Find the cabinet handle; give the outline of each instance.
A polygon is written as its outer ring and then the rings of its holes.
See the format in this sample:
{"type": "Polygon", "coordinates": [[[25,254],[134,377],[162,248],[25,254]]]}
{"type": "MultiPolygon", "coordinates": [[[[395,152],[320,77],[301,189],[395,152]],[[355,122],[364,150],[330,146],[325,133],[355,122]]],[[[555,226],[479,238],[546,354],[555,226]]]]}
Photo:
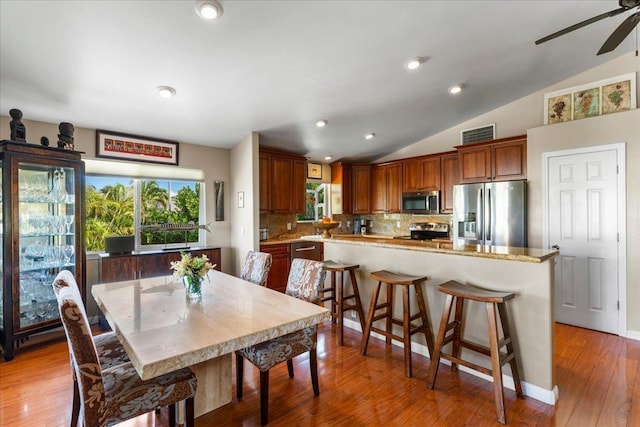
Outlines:
{"type": "Polygon", "coordinates": [[[314,246],[302,248],[296,248],[295,251],[298,252],[307,251],[311,251],[316,249],[314,244],[314,246]]]}

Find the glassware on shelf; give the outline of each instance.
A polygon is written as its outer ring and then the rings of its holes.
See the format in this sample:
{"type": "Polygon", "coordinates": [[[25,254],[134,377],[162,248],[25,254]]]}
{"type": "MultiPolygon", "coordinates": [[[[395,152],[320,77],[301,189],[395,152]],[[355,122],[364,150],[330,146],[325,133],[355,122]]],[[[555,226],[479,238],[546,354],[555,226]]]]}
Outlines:
{"type": "Polygon", "coordinates": [[[75,252],[75,249],[73,245],[65,245],[63,248],[63,252],[65,264],[70,264],[72,258],[75,252]]]}
{"type": "Polygon", "coordinates": [[[66,234],[71,234],[71,226],[74,222],[75,218],[75,215],[66,215],[65,218],[66,234]]]}

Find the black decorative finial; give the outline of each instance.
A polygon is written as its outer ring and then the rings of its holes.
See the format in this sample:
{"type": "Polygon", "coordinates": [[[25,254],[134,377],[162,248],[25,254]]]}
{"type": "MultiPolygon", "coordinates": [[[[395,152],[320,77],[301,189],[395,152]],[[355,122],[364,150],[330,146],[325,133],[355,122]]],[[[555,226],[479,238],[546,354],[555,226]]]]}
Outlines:
{"type": "Polygon", "coordinates": [[[10,122],[10,139],[13,141],[26,142],[26,130],[25,126],[21,121],[22,116],[22,112],[18,109],[10,109],[9,113],[12,119],[10,122]]]}
{"type": "Polygon", "coordinates": [[[60,134],[58,136],[59,139],[57,143],[58,148],[70,150],[74,150],[74,140],[73,135],[74,131],[74,127],[72,123],[64,122],[59,123],[59,130],[60,134]]]}
{"type": "Polygon", "coordinates": [[[44,146],[48,147],[49,145],[49,140],[46,136],[42,136],[40,140],[41,145],[44,146]]]}

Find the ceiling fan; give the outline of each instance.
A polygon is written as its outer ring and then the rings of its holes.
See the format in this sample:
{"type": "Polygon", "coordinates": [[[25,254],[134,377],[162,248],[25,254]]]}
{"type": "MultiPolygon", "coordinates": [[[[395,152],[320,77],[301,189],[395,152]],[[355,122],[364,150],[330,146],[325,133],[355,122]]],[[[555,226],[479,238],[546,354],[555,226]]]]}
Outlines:
{"type": "MultiPolygon", "coordinates": [[[[535,41],[536,46],[540,44],[588,25],[608,17],[612,17],[629,10],[636,8],[640,8],[640,0],[619,0],[620,8],[610,11],[578,23],[561,30],[535,41]]],[[[604,43],[596,55],[598,55],[612,51],[627,37],[640,21],[640,10],[625,19],[614,31],[604,43]]]]}

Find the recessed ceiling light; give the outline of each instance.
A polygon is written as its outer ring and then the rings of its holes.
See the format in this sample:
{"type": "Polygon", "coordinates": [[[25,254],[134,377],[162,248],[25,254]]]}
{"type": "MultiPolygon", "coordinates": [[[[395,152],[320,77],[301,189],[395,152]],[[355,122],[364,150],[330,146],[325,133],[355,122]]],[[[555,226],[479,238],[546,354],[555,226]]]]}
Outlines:
{"type": "Polygon", "coordinates": [[[458,85],[455,85],[449,88],[448,91],[449,93],[454,95],[460,93],[464,87],[463,83],[458,85]]]}
{"type": "Polygon", "coordinates": [[[223,12],[222,5],[218,1],[212,0],[198,0],[195,4],[195,10],[198,15],[202,18],[208,20],[212,20],[222,16],[223,12]]]}
{"type": "Polygon", "coordinates": [[[327,161],[332,159],[332,156],[325,156],[324,159],[325,160],[327,161]]]}
{"type": "Polygon", "coordinates": [[[176,95],[176,91],[174,88],[167,86],[157,86],[156,89],[161,97],[166,98],[170,98],[176,95]]]}
{"type": "Polygon", "coordinates": [[[364,137],[366,140],[370,140],[374,138],[375,137],[375,133],[367,133],[369,134],[365,134],[364,137]]]}
{"type": "Polygon", "coordinates": [[[323,119],[316,122],[316,126],[319,128],[321,128],[325,127],[328,123],[328,121],[323,119]]]}
{"type": "Polygon", "coordinates": [[[409,70],[414,70],[418,68],[426,61],[425,57],[418,56],[413,58],[412,58],[405,62],[405,67],[409,70]]]}

